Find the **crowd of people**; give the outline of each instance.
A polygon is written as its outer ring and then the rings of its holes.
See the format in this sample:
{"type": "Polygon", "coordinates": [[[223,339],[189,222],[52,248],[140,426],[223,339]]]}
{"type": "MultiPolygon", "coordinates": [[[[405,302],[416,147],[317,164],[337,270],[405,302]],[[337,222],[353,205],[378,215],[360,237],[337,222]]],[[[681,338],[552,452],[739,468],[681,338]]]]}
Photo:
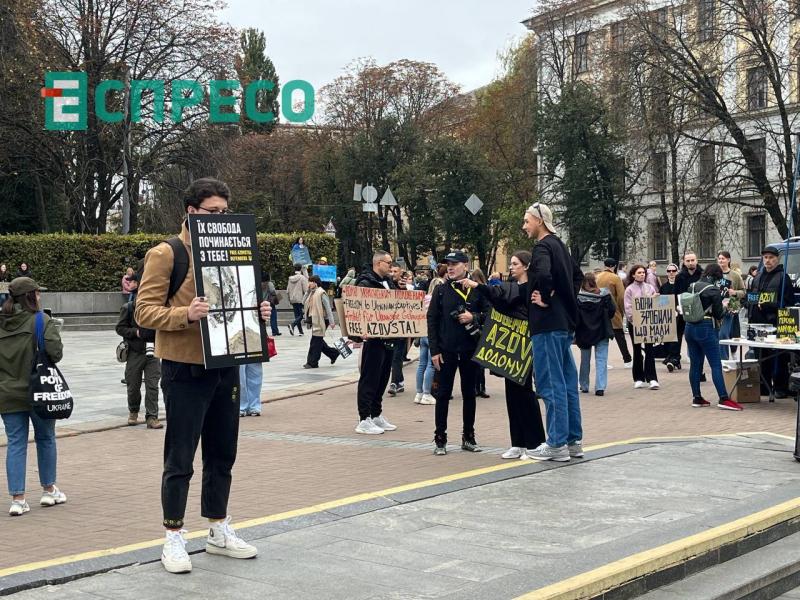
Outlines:
{"type": "MultiPolygon", "coordinates": [[[[488,278],[469,268],[470,258],[463,250],[451,250],[433,270],[413,276],[382,249],[360,273],[351,268],[338,285],[391,290],[424,290],[428,335],[420,338],[350,338],[361,347],[356,400],[357,434],[376,435],[397,429],[384,412],[384,394],[396,395],[405,392],[403,369],[410,343],[420,346],[413,402],[434,407],[433,454],[448,455],[448,413],[458,375],[462,408],[460,448],[468,452],[481,452],[476,433],[477,396],[487,397],[485,371],[473,360],[483,327],[492,311],[527,323],[533,356],[532,367],[521,382],[503,378],[510,445],[501,458],[565,462],[584,456],[580,395],[591,391],[591,370],[594,366],[594,395],[608,396],[609,343],[614,338],[636,389],[659,390],[656,359],[662,357],[668,373],[681,369],[682,344],[685,339],[690,362],[689,383],[694,408],[710,405],[702,396],[703,364],[707,361],[721,409],[742,410],[729,396],[722,375],[719,339],[739,336],[738,307],[747,306],[751,322],[776,323],[778,306],[794,305],[794,286],[780,265],[778,248],[767,246],[762,253],[763,268],[749,273],[746,280],[731,266],[728,252],[719,251],[717,263],[701,268],[693,251],[685,252],[682,266],[668,265],[663,279],[658,276],[655,263],[631,265],[627,270],[612,257],[596,272],[582,272],[557,232],[550,207],[536,202],[521,217],[532,249],[513,252],[507,279],[494,272],[488,278]],[[693,303],[677,317],[678,340],[658,347],[636,341],[632,324],[635,298],[671,294],[682,307],[687,293],[693,303]],[[579,348],[580,369],[574,358],[572,345],[579,348]]],[[[255,557],[257,549],[237,536],[227,512],[240,418],[261,415],[262,364],[205,369],[199,323],[210,312],[206,298],[197,297],[191,267],[176,280],[177,251],[190,245],[185,224],[176,238],[151,248],[139,269],[130,268],[121,281],[126,298],[116,331],[126,342],[129,425],[139,424],[142,381],[145,385],[145,421],[150,429],[160,429],[157,388],[160,380],[166,412],[161,498],[165,536],[161,562],[171,574],[192,571],[183,525],[195,453],[201,439],[203,460],[201,515],[210,521],[205,551],[238,559],[255,557]]],[[[33,353],[34,320],[41,311],[40,287],[27,273],[11,280],[7,297],[0,308],[0,410],[8,439],[6,463],[12,516],[30,511],[25,495],[25,473],[29,422],[34,427],[43,506],[63,505],[67,496],[56,487],[57,461],[54,421],[37,417],[28,404],[28,381],[33,353]]],[[[325,342],[325,335],[336,323],[331,300],[337,289],[296,263],[286,291],[294,319],[288,326],[290,335],[311,333],[305,368],[318,368],[323,353],[333,364],[341,354],[325,342]]],[[[226,212],[231,195],[225,183],[206,177],[193,182],[184,195],[186,214],[226,212]]],[[[763,362],[765,376],[779,398],[788,394],[786,353],[772,353],[763,362]]],[[[259,317],[280,335],[273,307],[282,299],[269,277],[264,277],[259,317]]],[[[61,359],[64,350],[54,322],[45,316],[44,350],[54,363],[61,359]]]]}

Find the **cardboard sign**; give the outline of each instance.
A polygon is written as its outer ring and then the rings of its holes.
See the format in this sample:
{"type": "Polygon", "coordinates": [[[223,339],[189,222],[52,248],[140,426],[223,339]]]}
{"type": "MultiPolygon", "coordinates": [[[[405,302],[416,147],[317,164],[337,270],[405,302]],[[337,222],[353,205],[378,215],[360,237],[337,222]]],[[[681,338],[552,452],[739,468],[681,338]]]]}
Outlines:
{"type": "Polygon", "coordinates": [[[394,338],[423,337],[427,336],[427,312],[424,306],[424,292],[420,291],[392,290],[351,286],[345,286],[341,302],[343,319],[339,318],[344,335],[373,338],[394,338]]]}
{"type": "Polygon", "coordinates": [[[316,275],[320,277],[321,281],[325,282],[336,283],[337,279],[337,267],[334,265],[313,265],[312,274],[316,275]]]}
{"type": "Polygon", "coordinates": [[[9,289],[10,283],[8,282],[0,282],[0,294],[7,294],[9,293],[9,289]]]}
{"type": "Polygon", "coordinates": [[[633,330],[635,343],[654,344],[677,341],[676,305],[674,295],[658,295],[651,297],[633,298],[633,330]]]}
{"type": "Polygon", "coordinates": [[[788,308],[779,308],[777,318],[777,329],[776,334],[777,338],[790,338],[795,340],[796,332],[800,330],[800,309],[790,307],[788,308]]]}
{"type": "Polygon", "coordinates": [[[475,355],[472,360],[493,372],[510,380],[520,385],[524,384],[532,367],[532,346],[527,320],[510,317],[493,308],[483,326],[481,337],[477,347],[475,355]]]}
{"type": "Polygon", "coordinates": [[[221,215],[189,214],[188,225],[192,242],[193,273],[198,297],[205,296],[210,306],[209,315],[200,321],[205,368],[219,368],[269,360],[265,324],[260,318],[259,309],[261,294],[261,272],[256,235],[256,223],[253,215],[221,215]]]}
{"type": "Polygon", "coordinates": [[[304,246],[303,247],[293,248],[291,251],[292,264],[299,264],[305,266],[312,264],[310,253],[308,247],[304,246]]]}

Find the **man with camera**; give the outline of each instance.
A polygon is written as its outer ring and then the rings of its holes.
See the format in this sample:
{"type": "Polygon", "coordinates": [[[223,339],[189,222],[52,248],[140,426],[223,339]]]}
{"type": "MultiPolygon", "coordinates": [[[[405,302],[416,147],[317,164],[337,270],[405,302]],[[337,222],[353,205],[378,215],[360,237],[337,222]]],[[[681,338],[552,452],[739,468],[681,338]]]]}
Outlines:
{"type": "Polygon", "coordinates": [[[427,315],[429,344],[432,363],[438,372],[438,388],[434,395],[436,399],[435,420],[435,455],[446,455],[447,423],[449,401],[453,390],[456,370],[460,375],[463,404],[462,450],[477,452],[481,450],[476,441],[474,427],[476,407],[476,381],[478,365],[472,361],[480,336],[480,328],[490,308],[487,300],[473,289],[463,289],[457,282],[467,276],[468,256],[459,250],[446,254],[447,274],[445,282],[436,287],[432,295],[427,315]]]}
{"type": "MultiPolygon", "coordinates": [[[[164,525],[166,533],[161,559],[164,568],[171,573],[183,573],[192,571],[191,560],[186,550],[183,525],[195,453],[201,440],[203,472],[202,476],[201,513],[210,522],[205,552],[237,559],[256,557],[257,549],[240,538],[231,525],[227,511],[232,479],[232,469],[236,459],[239,424],[239,367],[208,368],[204,366],[200,321],[208,316],[210,307],[206,297],[197,297],[193,270],[190,234],[185,220],[178,237],[151,248],[147,253],[134,316],[139,325],[156,330],[155,355],[162,359],[162,386],[167,417],[161,495],[164,525]]],[[[228,213],[229,189],[225,183],[212,178],[202,178],[192,182],[183,195],[186,214],[217,215],[228,213]]],[[[272,309],[268,300],[260,303],[260,318],[269,323],[272,309]]]]}
{"type": "Polygon", "coordinates": [[[116,327],[117,334],[121,336],[127,344],[127,354],[125,376],[129,412],[128,425],[133,426],[139,424],[139,412],[141,405],[141,384],[144,377],[145,389],[145,419],[148,429],[160,429],[164,427],[158,420],[158,385],[160,377],[160,360],[154,356],[155,342],[155,334],[153,330],[139,327],[135,319],[135,299],[123,305],[120,311],[120,317],[116,327]]]}

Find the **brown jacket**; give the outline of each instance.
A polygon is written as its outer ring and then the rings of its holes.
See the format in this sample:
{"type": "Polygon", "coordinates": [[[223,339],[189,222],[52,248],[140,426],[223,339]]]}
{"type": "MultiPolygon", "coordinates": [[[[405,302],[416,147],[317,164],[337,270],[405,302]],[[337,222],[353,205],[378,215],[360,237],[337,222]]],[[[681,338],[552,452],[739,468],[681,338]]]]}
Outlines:
{"type": "Polygon", "coordinates": [[[190,237],[188,230],[184,224],[181,230],[180,237],[187,249],[189,256],[189,267],[185,281],[167,305],[167,298],[174,257],[171,247],[163,242],[147,252],[136,302],[135,319],[140,327],[156,330],[155,355],[160,358],[178,362],[204,365],[201,334],[199,322],[188,322],[188,307],[196,295],[190,237]]]}
{"type": "Polygon", "coordinates": [[[603,271],[596,275],[597,288],[607,288],[616,307],[616,311],[612,321],[612,329],[622,329],[623,325],[623,318],[625,285],[617,274],[609,271],[603,271]]]}

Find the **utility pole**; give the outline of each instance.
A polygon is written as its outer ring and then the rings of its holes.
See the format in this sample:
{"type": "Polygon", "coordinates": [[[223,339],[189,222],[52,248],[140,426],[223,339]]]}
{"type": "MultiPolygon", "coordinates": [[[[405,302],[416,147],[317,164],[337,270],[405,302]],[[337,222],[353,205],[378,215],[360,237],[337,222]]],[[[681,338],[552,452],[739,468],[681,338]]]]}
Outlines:
{"type": "Polygon", "coordinates": [[[129,109],[130,111],[130,71],[126,64],[124,69],[123,122],[122,174],[123,181],[122,200],[122,234],[130,234],[130,214],[131,210],[130,201],[130,187],[129,168],[130,140],[131,130],[129,109]]]}

